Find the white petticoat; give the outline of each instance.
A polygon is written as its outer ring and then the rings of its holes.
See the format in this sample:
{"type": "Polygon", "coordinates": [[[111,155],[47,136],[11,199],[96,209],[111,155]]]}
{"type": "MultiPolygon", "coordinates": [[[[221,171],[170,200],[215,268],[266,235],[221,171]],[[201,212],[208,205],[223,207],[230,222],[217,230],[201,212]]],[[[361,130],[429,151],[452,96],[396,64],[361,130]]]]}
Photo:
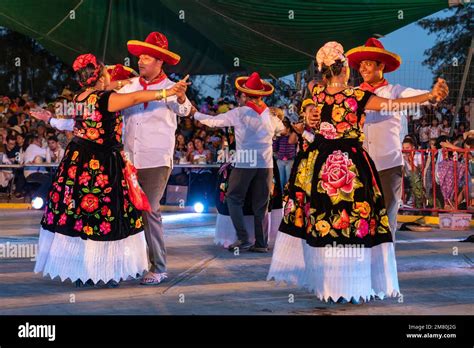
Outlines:
{"type": "Polygon", "coordinates": [[[102,281],[106,283],[111,280],[119,281],[134,278],[148,269],[148,262],[145,236],[143,232],[138,233],[121,240],[113,241],[102,241],[84,240],[78,237],[72,237],[40,228],[39,249],[34,270],[35,273],[43,272],[44,277],[48,275],[53,279],[59,276],[62,282],[69,278],[72,282],[79,280],[85,282],[90,279],[95,283],[102,281]]]}
{"type": "MultiPolygon", "coordinates": [[[[237,235],[230,216],[226,215],[222,215],[218,213],[216,219],[215,236],[214,240],[215,244],[223,246],[226,248],[237,240],[237,235]]],[[[283,215],[283,209],[275,209],[268,213],[268,217],[269,221],[267,231],[268,229],[268,244],[274,244],[283,215]]],[[[254,215],[244,216],[244,223],[249,236],[249,242],[253,243],[255,242],[254,221],[254,215]]]]}
{"type": "Polygon", "coordinates": [[[369,301],[371,296],[376,295],[382,299],[386,297],[394,297],[399,295],[399,287],[393,243],[383,243],[370,248],[364,248],[360,251],[347,249],[343,250],[337,247],[310,247],[305,240],[291,236],[285,233],[278,232],[270,268],[267,280],[274,280],[298,286],[314,293],[319,300],[327,301],[331,298],[335,302],[341,297],[348,301],[352,299],[369,301]]]}

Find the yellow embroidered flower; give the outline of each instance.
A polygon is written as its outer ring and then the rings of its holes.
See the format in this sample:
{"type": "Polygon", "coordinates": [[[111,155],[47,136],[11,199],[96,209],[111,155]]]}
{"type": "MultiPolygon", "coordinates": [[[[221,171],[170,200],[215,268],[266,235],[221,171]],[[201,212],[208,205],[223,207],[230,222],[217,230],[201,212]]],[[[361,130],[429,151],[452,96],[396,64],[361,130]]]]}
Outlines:
{"type": "Polygon", "coordinates": [[[137,219],[135,224],[135,228],[140,228],[142,225],[141,219],[137,219]]]}
{"type": "Polygon", "coordinates": [[[95,94],[91,94],[88,98],[87,103],[91,105],[95,105],[97,101],[97,96],[95,94]]]}
{"type": "Polygon", "coordinates": [[[304,226],[304,221],[303,210],[302,208],[298,208],[295,213],[295,222],[294,224],[295,226],[300,228],[304,226]]]}
{"type": "Polygon", "coordinates": [[[347,96],[349,96],[353,95],[354,91],[354,89],[352,88],[348,88],[344,90],[343,91],[342,93],[347,96]]]}
{"type": "Polygon", "coordinates": [[[360,90],[361,89],[356,89],[355,91],[354,89],[354,94],[357,100],[360,101],[364,95],[365,94],[364,91],[360,90]]]}
{"type": "Polygon", "coordinates": [[[389,226],[389,222],[388,217],[389,216],[385,215],[381,217],[380,221],[383,226],[387,227],[389,226]]]}
{"type": "Polygon", "coordinates": [[[72,158],[73,161],[77,159],[76,158],[78,157],[79,152],[78,151],[74,151],[72,158]]]}
{"type": "Polygon", "coordinates": [[[83,229],[84,233],[88,235],[92,235],[93,233],[93,228],[89,226],[85,226],[83,229]]]}
{"type": "Polygon", "coordinates": [[[321,220],[317,222],[315,226],[317,231],[319,232],[321,237],[323,237],[329,233],[331,226],[328,222],[324,220],[321,220]]]}
{"type": "Polygon", "coordinates": [[[336,122],[341,122],[343,118],[345,112],[345,108],[337,106],[334,106],[332,113],[332,119],[336,122]]]}
{"type": "Polygon", "coordinates": [[[100,168],[100,164],[98,160],[92,159],[91,159],[89,163],[89,167],[93,170],[96,170],[100,168]]]}
{"type": "Polygon", "coordinates": [[[316,160],[319,153],[318,149],[310,152],[307,159],[302,159],[298,167],[298,170],[295,181],[295,186],[299,187],[305,191],[309,196],[311,193],[314,164],[316,160]]]}
{"type": "Polygon", "coordinates": [[[371,211],[371,208],[368,202],[364,201],[365,202],[356,202],[355,205],[355,210],[358,210],[361,217],[363,218],[367,218],[369,215],[371,211]]]}
{"type": "Polygon", "coordinates": [[[323,91],[325,87],[322,85],[316,85],[313,89],[313,95],[315,95],[321,93],[323,91]]]}

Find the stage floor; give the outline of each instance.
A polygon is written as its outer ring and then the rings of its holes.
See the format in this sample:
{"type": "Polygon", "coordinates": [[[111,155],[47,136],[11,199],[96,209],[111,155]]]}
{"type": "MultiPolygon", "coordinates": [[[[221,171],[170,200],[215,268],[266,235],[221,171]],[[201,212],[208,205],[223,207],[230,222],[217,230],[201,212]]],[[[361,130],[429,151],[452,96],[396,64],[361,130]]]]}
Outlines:
{"type": "MultiPolygon", "coordinates": [[[[242,253],[238,256],[213,244],[215,214],[167,213],[164,216],[170,281],[154,287],[141,286],[138,281],[126,281],[118,288],[77,288],[69,281],[62,283],[58,280],[53,281],[33,273],[34,261],[28,258],[0,258],[0,314],[47,315],[124,314],[163,315],[283,315],[365,315],[370,314],[393,315],[443,315],[474,314],[474,243],[459,243],[474,231],[398,232],[396,249],[400,286],[403,297],[376,301],[360,305],[342,304],[328,304],[318,301],[314,295],[290,286],[276,286],[274,282],[265,281],[272,254],[242,253]],[[294,303],[289,303],[289,294],[294,294],[294,303]]],[[[0,243],[34,245],[37,241],[41,211],[0,210],[0,243]]]]}

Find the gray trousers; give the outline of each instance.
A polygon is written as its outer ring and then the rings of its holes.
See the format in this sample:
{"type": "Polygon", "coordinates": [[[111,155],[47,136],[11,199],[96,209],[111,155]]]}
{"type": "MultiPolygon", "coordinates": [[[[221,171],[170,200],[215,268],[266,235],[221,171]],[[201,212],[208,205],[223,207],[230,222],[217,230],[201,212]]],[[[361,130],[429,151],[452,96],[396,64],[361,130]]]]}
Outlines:
{"type": "Polygon", "coordinates": [[[268,208],[269,198],[273,175],[273,170],[270,168],[234,168],[231,173],[229,180],[229,184],[226,196],[227,205],[232,222],[237,233],[237,237],[240,241],[247,242],[249,237],[245,227],[244,221],[243,206],[247,192],[251,189],[252,197],[252,209],[254,214],[255,246],[260,247],[267,247],[268,243],[268,234],[267,230],[268,222],[268,208]]]}
{"type": "Polygon", "coordinates": [[[138,169],[138,180],[149,201],[151,208],[151,213],[143,212],[144,224],[144,228],[145,236],[148,248],[149,260],[151,264],[150,272],[159,273],[166,272],[166,250],[164,240],[164,234],[160,206],[160,201],[164,193],[172,168],[163,166],[154,168],[138,169]]]}
{"type": "Polygon", "coordinates": [[[387,214],[388,215],[390,228],[392,235],[393,242],[395,242],[395,233],[397,229],[397,216],[402,193],[402,182],[403,176],[402,172],[403,166],[399,166],[383,170],[378,172],[381,182],[387,214]]]}

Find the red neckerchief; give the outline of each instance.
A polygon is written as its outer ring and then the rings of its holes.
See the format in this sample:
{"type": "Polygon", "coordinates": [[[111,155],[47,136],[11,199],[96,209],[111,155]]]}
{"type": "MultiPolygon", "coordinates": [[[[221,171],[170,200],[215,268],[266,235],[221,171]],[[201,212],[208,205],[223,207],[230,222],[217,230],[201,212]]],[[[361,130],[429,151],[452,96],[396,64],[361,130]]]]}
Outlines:
{"type": "Polygon", "coordinates": [[[260,115],[264,112],[267,107],[265,103],[263,101],[261,102],[262,106],[259,106],[253,102],[249,101],[247,101],[245,105],[249,107],[259,114],[260,115]]]}
{"type": "MultiPolygon", "coordinates": [[[[163,81],[167,76],[164,72],[165,71],[161,71],[160,74],[151,81],[150,82],[146,82],[146,81],[144,78],[140,77],[139,80],[140,85],[142,86],[144,90],[147,90],[148,86],[152,85],[157,84],[163,81]]],[[[146,109],[148,105],[148,101],[144,103],[144,108],[146,109]]]]}
{"type": "Polygon", "coordinates": [[[376,89],[388,85],[388,81],[384,78],[383,80],[373,86],[366,82],[364,82],[359,86],[361,90],[368,91],[374,93],[376,89]]]}

